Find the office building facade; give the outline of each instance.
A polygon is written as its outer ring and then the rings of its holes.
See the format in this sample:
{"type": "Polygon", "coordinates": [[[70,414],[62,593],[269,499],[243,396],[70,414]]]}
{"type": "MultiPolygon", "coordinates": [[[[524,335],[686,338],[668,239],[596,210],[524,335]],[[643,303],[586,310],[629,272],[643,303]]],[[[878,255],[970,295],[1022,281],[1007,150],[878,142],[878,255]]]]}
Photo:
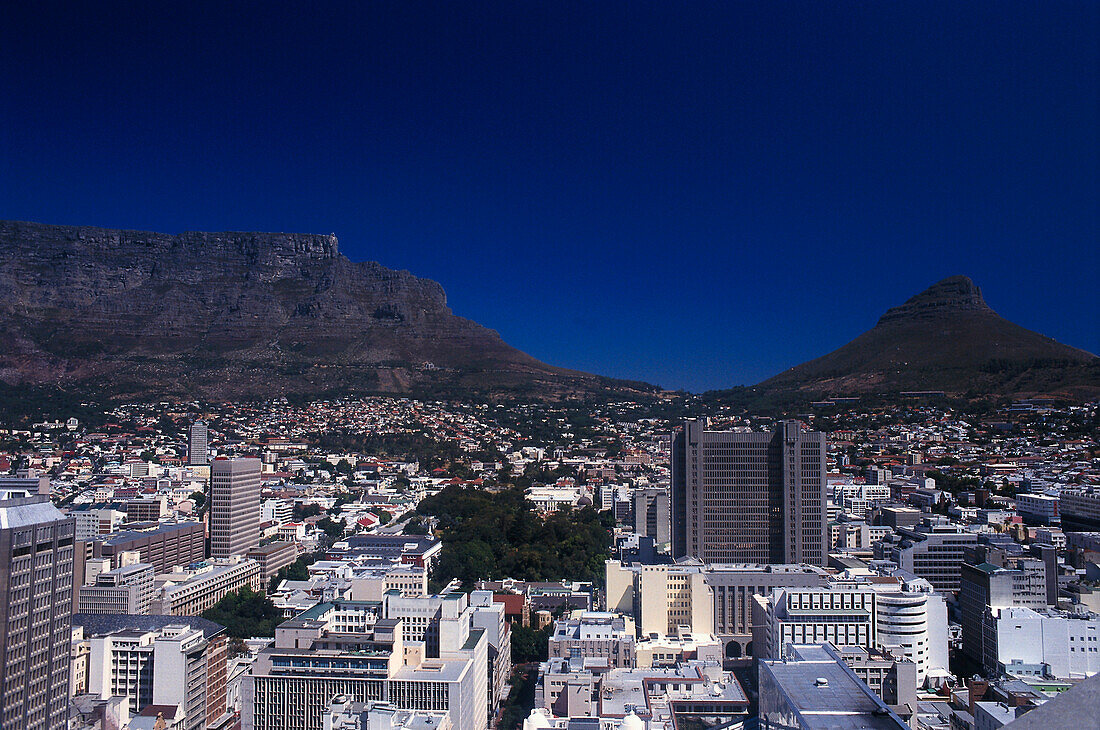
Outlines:
{"type": "Polygon", "coordinates": [[[0,501],[0,650],[4,667],[0,673],[0,726],[5,730],[59,730],[66,727],[71,655],[70,651],[73,587],[74,520],[65,516],[44,497],[31,496],[0,501]]]}
{"type": "Polygon", "coordinates": [[[161,524],[146,530],[132,530],[112,535],[103,540],[92,542],[92,558],[110,558],[115,562],[123,552],[139,552],[141,562],[151,564],[157,574],[169,572],[176,566],[184,566],[205,559],[205,529],[200,521],[161,524]]]}
{"type": "Polygon", "coordinates": [[[204,466],[209,464],[209,449],[208,428],[206,423],[200,420],[193,423],[190,428],[188,438],[188,465],[197,466],[204,466]]]}
{"type": "Polygon", "coordinates": [[[947,607],[943,597],[935,592],[926,580],[913,579],[906,582],[838,583],[820,589],[777,589],[768,597],[754,596],[753,624],[754,652],[758,658],[782,659],[789,644],[818,644],[827,642],[837,647],[859,646],[868,649],[888,649],[894,656],[915,663],[917,682],[924,682],[933,671],[948,669],[947,607]]]}
{"type": "Polygon", "coordinates": [[[154,570],[151,564],[137,563],[96,574],[94,584],[81,586],[78,590],[78,612],[88,614],[116,614],[139,615],[148,614],[154,594],[154,570]]]}
{"type": "Polygon", "coordinates": [[[216,559],[200,564],[193,569],[167,574],[159,596],[153,601],[152,610],[156,615],[198,616],[214,605],[229,593],[247,587],[254,591],[259,591],[261,587],[260,564],[254,560],[241,558],[228,559],[216,559]]]}
{"type": "Polygon", "coordinates": [[[259,545],[261,460],[253,458],[218,458],[211,463],[210,521],[211,557],[224,558],[244,555],[259,545]]]}
{"type": "Polygon", "coordinates": [[[826,481],[826,445],[824,433],[803,431],[798,421],[784,421],[771,433],[707,430],[703,421],[689,420],[673,435],[671,466],[672,544],[674,558],[692,557],[707,563],[804,563],[824,566],[827,560],[826,481]]]}

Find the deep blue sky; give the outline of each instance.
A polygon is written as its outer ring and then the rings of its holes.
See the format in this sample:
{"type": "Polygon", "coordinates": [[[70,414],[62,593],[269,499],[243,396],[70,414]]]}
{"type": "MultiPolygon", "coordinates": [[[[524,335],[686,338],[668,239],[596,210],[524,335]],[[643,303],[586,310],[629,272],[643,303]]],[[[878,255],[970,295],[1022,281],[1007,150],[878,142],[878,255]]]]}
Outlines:
{"type": "Polygon", "coordinates": [[[192,3],[7,3],[0,16],[0,218],[158,230],[279,230],[338,234],[344,253],[441,281],[454,311],[500,331],[508,342],[553,364],[695,390],[751,383],[833,349],[873,325],[881,312],[947,275],[968,274],[980,283],[990,304],[1007,318],[1078,347],[1100,352],[1099,4],[1095,2],[736,3],[520,2],[505,3],[312,3],[306,11],[279,2],[232,8],[192,3]]]}

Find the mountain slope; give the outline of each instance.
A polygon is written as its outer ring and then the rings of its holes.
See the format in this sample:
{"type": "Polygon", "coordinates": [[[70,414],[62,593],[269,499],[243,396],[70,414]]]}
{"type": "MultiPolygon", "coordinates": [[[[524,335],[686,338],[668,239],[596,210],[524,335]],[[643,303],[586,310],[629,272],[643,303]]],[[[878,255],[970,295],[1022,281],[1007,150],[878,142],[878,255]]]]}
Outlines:
{"type": "Polygon", "coordinates": [[[788,391],[822,395],[851,395],[918,390],[938,390],[961,395],[1028,395],[1051,394],[1081,395],[1100,394],[1100,358],[1022,327],[999,316],[985,302],[978,287],[966,276],[954,276],[939,282],[885,313],[873,328],[833,352],[790,369],[755,386],[758,391],[773,393],[788,391]]]}
{"type": "Polygon", "coordinates": [[[504,343],[497,333],[451,312],[440,284],[373,263],[354,263],[339,253],[335,236],[270,233],[186,233],[178,235],[0,221],[0,380],[9,384],[94,386],[118,395],[234,398],[292,393],[316,394],[383,391],[517,393],[558,397],[604,387],[605,379],[549,366],[504,343]]]}

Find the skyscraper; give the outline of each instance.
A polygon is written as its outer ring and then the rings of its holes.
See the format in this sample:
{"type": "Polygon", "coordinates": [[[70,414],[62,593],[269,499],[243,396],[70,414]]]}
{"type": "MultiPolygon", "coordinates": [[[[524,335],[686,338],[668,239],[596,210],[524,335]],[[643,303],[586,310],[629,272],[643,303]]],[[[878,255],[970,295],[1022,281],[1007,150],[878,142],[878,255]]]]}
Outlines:
{"type": "Polygon", "coordinates": [[[693,557],[708,563],[802,563],[825,565],[827,558],[825,475],[826,447],[824,433],[802,431],[799,422],[782,421],[772,433],[755,432],[709,431],[700,420],[689,420],[673,435],[671,467],[672,539],[673,557],[693,557]]]}
{"type": "Polygon", "coordinates": [[[207,426],[204,421],[198,420],[193,423],[189,429],[188,450],[188,465],[196,466],[209,465],[209,453],[208,430],[207,426]]]}
{"type": "Polygon", "coordinates": [[[216,557],[243,556],[251,549],[259,546],[261,463],[257,458],[219,458],[212,462],[210,508],[211,556],[216,557]]]}
{"type": "Polygon", "coordinates": [[[73,565],[75,520],[65,516],[42,496],[0,500],[0,659],[3,663],[0,674],[0,727],[4,730],[60,730],[66,727],[69,685],[71,624],[73,608],[73,565]]]}

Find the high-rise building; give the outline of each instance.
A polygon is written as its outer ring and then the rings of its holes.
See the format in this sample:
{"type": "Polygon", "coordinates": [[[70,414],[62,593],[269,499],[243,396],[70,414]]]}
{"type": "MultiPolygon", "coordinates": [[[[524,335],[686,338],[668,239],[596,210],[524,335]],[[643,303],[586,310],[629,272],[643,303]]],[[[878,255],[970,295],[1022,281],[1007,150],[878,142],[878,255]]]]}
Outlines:
{"type": "Polygon", "coordinates": [[[634,491],[633,497],[634,503],[634,524],[635,532],[642,536],[653,537],[657,545],[664,545],[670,542],[670,512],[669,493],[667,488],[639,488],[634,491]]]}
{"type": "Polygon", "coordinates": [[[773,433],[707,430],[703,421],[688,419],[673,437],[671,466],[672,542],[674,558],[693,557],[708,563],[804,563],[823,566],[827,560],[826,497],[826,446],[824,433],[803,431],[798,421],[782,421],[773,433]]]}
{"type": "Polygon", "coordinates": [[[195,466],[203,466],[209,464],[209,453],[208,430],[206,423],[200,420],[194,422],[189,429],[188,448],[188,464],[195,466]]]}
{"type": "Polygon", "coordinates": [[[254,458],[218,458],[212,462],[211,478],[210,517],[211,556],[218,558],[245,555],[250,550],[259,546],[261,460],[254,458]]]}
{"type": "Polygon", "coordinates": [[[3,664],[0,674],[0,727],[4,730],[59,730],[66,727],[70,665],[71,622],[73,609],[73,560],[75,524],[41,495],[0,501],[0,654],[3,664]]]}

